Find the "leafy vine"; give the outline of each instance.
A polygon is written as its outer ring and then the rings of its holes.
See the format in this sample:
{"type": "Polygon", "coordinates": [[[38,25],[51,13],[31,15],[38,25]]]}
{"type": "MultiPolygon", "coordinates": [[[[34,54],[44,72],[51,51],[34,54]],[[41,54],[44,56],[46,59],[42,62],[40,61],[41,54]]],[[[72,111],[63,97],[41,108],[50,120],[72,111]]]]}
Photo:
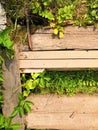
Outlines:
{"type": "Polygon", "coordinates": [[[10,39],[10,35],[9,34],[11,30],[8,28],[6,29],[1,32],[0,33],[0,130],[17,130],[22,127],[21,126],[20,124],[14,124],[13,125],[12,120],[19,112],[20,116],[23,116],[26,112],[30,112],[31,110],[30,105],[33,104],[33,103],[29,101],[25,101],[25,99],[22,94],[19,93],[19,102],[15,108],[14,109],[10,116],[6,118],[3,114],[2,111],[2,107],[4,99],[3,94],[3,88],[2,83],[4,80],[2,76],[2,65],[5,59],[3,58],[3,54],[7,54],[5,55],[9,58],[13,58],[14,52],[13,47],[13,43],[10,39]]]}

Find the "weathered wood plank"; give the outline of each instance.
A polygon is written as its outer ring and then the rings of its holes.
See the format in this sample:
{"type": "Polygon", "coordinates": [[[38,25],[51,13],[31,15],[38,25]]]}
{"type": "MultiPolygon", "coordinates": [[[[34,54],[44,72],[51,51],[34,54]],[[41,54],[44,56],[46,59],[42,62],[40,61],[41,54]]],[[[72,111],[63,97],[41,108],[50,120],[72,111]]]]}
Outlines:
{"type": "Polygon", "coordinates": [[[49,50],[70,49],[98,49],[98,29],[94,30],[94,28],[92,27],[82,28],[84,27],[75,27],[69,26],[65,28],[65,32],[64,37],[65,38],[59,39],[56,37],[54,38],[52,34],[54,32],[50,29],[41,29],[36,32],[32,36],[33,50],[49,50]]]}
{"type": "Polygon", "coordinates": [[[27,68],[23,69],[20,69],[20,73],[36,73],[43,72],[45,70],[43,69],[32,69],[27,68]]]}
{"type": "Polygon", "coordinates": [[[61,97],[56,96],[58,95],[32,95],[28,97],[28,100],[32,101],[34,104],[34,106],[32,106],[32,113],[26,115],[25,120],[26,123],[28,128],[43,128],[56,129],[75,130],[91,130],[89,129],[97,130],[98,128],[98,95],[89,96],[87,95],[76,95],[72,97],[68,97],[64,95],[61,97]]]}
{"type": "Polygon", "coordinates": [[[98,59],[77,59],[73,60],[75,59],[68,60],[64,59],[66,60],[19,60],[19,66],[20,64],[19,68],[22,69],[28,68],[31,69],[31,68],[36,69],[42,69],[40,68],[45,69],[64,69],[62,68],[67,69],[75,69],[79,68],[77,69],[84,68],[98,68],[98,59]]]}
{"type": "Polygon", "coordinates": [[[41,59],[39,60],[46,59],[48,60],[49,59],[70,59],[74,58],[72,59],[80,58],[78,59],[84,58],[84,59],[88,58],[89,59],[94,58],[98,58],[98,51],[96,50],[92,51],[24,51],[19,53],[19,59],[22,60],[20,59],[28,60],[32,59],[33,60],[37,59],[37,60],[41,59]]]}

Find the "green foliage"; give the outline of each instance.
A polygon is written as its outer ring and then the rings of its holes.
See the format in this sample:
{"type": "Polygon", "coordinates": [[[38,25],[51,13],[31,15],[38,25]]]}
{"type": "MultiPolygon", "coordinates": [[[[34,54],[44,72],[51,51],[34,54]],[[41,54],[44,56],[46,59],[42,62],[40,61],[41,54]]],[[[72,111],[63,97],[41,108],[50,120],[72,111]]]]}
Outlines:
{"type": "Polygon", "coordinates": [[[19,94],[18,98],[19,96],[19,103],[18,104],[14,109],[10,117],[6,118],[5,118],[3,114],[0,114],[0,130],[19,130],[20,127],[21,129],[21,125],[19,124],[12,124],[12,120],[19,112],[20,116],[23,116],[25,113],[30,112],[31,112],[31,107],[29,106],[33,104],[33,103],[29,101],[25,101],[25,100],[22,94],[19,94]]]}
{"type": "Polygon", "coordinates": [[[93,25],[96,27],[98,26],[98,0],[83,0],[81,3],[82,7],[84,8],[80,10],[80,14],[78,14],[76,24],[80,26],[93,25]]]}
{"type": "Polygon", "coordinates": [[[5,118],[1,113],[0,115],[0,130],[19,130],[20,127],[21,129],[21,125],[17,124],[12,124],[12,118],[11,117],[5,118]]]}
{"type": "Polygon", "coordinates": [[[23,95],[19,93],[18,97],[19,99],[19,103],[18,104],[14,109],[11,115],[11,118],[15,117],[18,113],[19,113],[21,117],[26,113],[30,112],[29,113],[31,112],[31,107],[29,106],[34,104],[33,103],[29,101],[25,100],[24,96],[23,95]]]}
{"type": "Polygon", "coordinates": [[[42,18],[44,22],[46,20],[48,25],[54,29],[54,33],[56,36],[57,34],[59,38],[62,38],[64,34],[64,30],[62,28],[67,25],[75,25],[82,26],[93,25],[96,27],[98,27],[98,0],[80,0],[82,1],[74,0],[37,0],[29,0],[31,1],[25,0],[5,0],[6,5],[5,5],[8,16],[9,18],[9,15],[12,20],[14,19],[15,23],[18,23],[20,20],[20,24],[25,18],[25,13],[24,13],[26,9],[27,9],[30,16],[35,18],[30,19],[32,25],[33,22],[34,24],[34,20],[39,22],[40,25],[40,21],[42,18]]]}
{"type": "Polygon", "coordinates": [[[67,72],[59,71],[49,71],[45,72],[45,71],[41,73],[32,73],[32,74],[28,76],[29,75],[22,74],[23,92],[23,93],[25,97],[29,95],[31,92],[44,94],[47,93],[56,93],[60,95],[65,94],[71,96],[77,93],[83,93],[92,94],[96,92],[98,92],[98,81],[97,74],[98,76],[98,71],[88,70],[86,71],[65,71],[67,72]]]}
{"type": "MultiPolygon", "coordinates": [[[[10,33],[11,29],[9,28],[6,29],[1,32],[0,33],[0,47],[1,51],[0,49],[0,54],[1,55],[3,51],[3,49],[8,57],[9,57],[13,56],[11,55],[14,54],[13,46],[13,42],[11,41],[9,33],[10,33]]],[[[0,59],[1,61],[2,59],[2,58],[0,55],[1,58],[0,59]]]]}
{"type": "Polygon", "coordinates": [[[1,109],[1,105],[3,104],[3,95],[1,91],[0,92],[0,107],[1,109]]]}
{"type": "Polygon", "coordinates": [[[27,80],[24,73],[23,75],[22,73],[22,79],[24,91],[23,92],[24,97],[27,97],[30,93],[33,89],[34,90],[37,91],[36,89],[38,88],[38,92],[40,88],[43,89],[44,89],[46,84],[48,85],[48,82],[51,80],[49,76],[45,74],[47,73],[44,72],[42,73],[33,73],[31,74],[31,78],[27,80]]]}
{"type": "Polygon", "coordinates": [[[33,0],[34,2],[32,4],[32,12],[33,14],[37,14],[42,17],[45,18],[47,18],[50,25],[52,27],[53,27],[55,36],[56,35],[58,35],[59,38],[62,38],[64,34],[64,30],[61,28],[64,26],[70,24],[70,22],[76,25],[81,26],[91,25],[94,24],[94,26],[97,25],[98,19],[98,0],[89,0],[91,1],[85,0],[81,1],[75,0],[66,0],[65,2],[62,0],[55,1],[53,0],[48,0],[50,1],[44,0],[33,0]],[[51,24],[52,22],[53,24],[51,24]]]}

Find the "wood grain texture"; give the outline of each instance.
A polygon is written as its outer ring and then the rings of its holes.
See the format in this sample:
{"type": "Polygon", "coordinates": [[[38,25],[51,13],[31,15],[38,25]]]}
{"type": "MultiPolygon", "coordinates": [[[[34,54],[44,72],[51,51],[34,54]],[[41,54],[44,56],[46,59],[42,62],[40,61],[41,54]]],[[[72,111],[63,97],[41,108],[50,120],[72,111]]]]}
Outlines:
{"type": "Polygon", "coordinates": [[[27,98],[35,104],[32,107],[32,113],[31,113],[26,116],[25,117],[25,121],[29,129],[30,128],[39,128],[39,129],[43,128],[56,129],[75,130],[97,130],[98,128],[98,95],[89,96],[87,95],[77,95],[72,97],[68,97],[64,95],[61,97],[60,97],[56,95],[31,95],[27,98]]]}
{"type": "Polygon", "coordinates": [[[51,29],[40,29],[36,31],[38,32],[34,32],[36,33],[32,35],[33,50],[55,50],[59,49],[57,50],[68,49],[87,49],[85,50],[92,49],[98,49],[98,29],[94,30],[94,28],[92,27],[82,28],[84,27],[77,27],[67,26],[69,27],[65,27],[65,33],[63,38],[61,39],[56,38],[58,37],[53,37],[53,30],[51,29]]]}
{"type": "Polygon", "coordinates": [[[85,69],[90,68],[96,68],[94,69],[98,68],[98,59],[87,59],[89,60],[85,59],[76,59],[78,60],[71,59],[73,60],[22,60],[18,61],[20,62],[20,64],[19,68],[22,69],[28,68],[33,69],[75,69],[80,68],[78,69],[83,68],[85,69]]]}
{"type": "Polygon", "coordinates": [[[74,50],[70,51],[71,50],[67,51],[24,51],[19,53],[19,60],[41,60],[48,59],[46,60],[52,59],[56,60],[57,59],[93,59],[91,58],[95,59],[98,58],[98,51],[97,50],[91,51],[75,51],[77,50],[73,51],[74,50]]]}
{"type": "Polygon", "coordinates": [[[27,72],[31,72],[29,71],[34,72],[39,71],[39,72],[43,70],[44,69],[57,69],[59,70],[63,69],[61,70],[72,69],[81,69],[96,68],[94,69],[98,68],[98,51],[96,50],[92,50],[94,51],[30,51],[20,52],[19,55],[19,67],[22,73],[25,72],[25,73],[27,72]]]}

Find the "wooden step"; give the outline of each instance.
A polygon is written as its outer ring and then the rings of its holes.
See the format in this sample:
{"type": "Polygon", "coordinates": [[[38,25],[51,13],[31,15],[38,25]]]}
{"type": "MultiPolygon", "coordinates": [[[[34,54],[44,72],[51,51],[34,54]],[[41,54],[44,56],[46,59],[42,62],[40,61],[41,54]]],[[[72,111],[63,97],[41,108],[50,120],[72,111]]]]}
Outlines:
{"type": "Polygon", "coordinates": [[[26,123],[28,128],[32,128],[43,129],[45,128],[50,129],[55,129],[74,130],[97,130],[98,128],[98,95],[89,96],[87,95],[82,94],[73,96],[74,97],[68,97],[64,95],[60,97],[61,96],[55,95],[51,95],[51,94],[49,95],[30,95],[27,99],[33,102],[34,104],[32,107],[32,111],[30,114],[26,115],[24,120],[25,120],[26,123]]]}
{"type": "Polygon", "coordinates": [[[73,26],[68,26],[66,27],[65,28],[64,33],[64,37],[62,39],[58,39],[58,37],[54,36],[53,35],[53,29],[45,29],[43,28],[36,31],[32,36],[33,51],[34,50],[53,50],[70,49],[87,49],[85,50],[92,49],[98,49],[98,29],[94,29],[94,27],[84,27],[86,28],[73,26]]]}
{"type": "Polygon", "coordinates": [[[31,72],[29,71],[33,72],[35,69],[35,73],[37,70],[38,72],[43,70],[44,69],[55,70],[53,69],[59,70],[82,69],[91,69],[89,68],[97,69],[98,67],[98,52],[97,50],[81,51],[73,50],[71,51],[30,51],[20,52],[19,55],[19,67],[22,73],[23,72],[31,72]]]}

